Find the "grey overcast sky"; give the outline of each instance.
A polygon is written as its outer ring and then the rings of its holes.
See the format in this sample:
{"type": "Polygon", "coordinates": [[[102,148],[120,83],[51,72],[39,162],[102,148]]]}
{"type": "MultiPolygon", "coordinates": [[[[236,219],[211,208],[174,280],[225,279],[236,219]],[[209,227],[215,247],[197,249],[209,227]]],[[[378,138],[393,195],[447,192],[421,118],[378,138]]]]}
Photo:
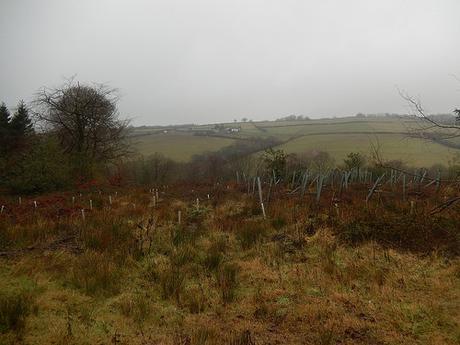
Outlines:
{"type": "Polygon", "coordinates": [[[120,90],[120,113],[134,119],[136,125],[221,122],[246,117],[256,120],[269,119],[292,114],[320,117],[353,115],[357,113],[406,112],[408,107],[398,94],[398,87],[421,99],[429,111],[435,113],[450,112],[460,104],[460,77],[460,0],[0,0],[0,99],[13,107],[19,99],[31,100],[35,91],[42,86],[57,86],[67,77],[75,75],[79,81],[106,83],[120,90]]]}

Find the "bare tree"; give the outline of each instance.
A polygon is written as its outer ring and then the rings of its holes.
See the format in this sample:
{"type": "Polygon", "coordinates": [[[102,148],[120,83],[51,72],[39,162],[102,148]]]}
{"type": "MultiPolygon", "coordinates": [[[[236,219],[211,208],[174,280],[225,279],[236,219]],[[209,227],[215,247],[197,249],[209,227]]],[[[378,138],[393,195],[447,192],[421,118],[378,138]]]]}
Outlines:
{"type": "MultiPolygon", "coordinates": [[[[447,117],[434,116],[427,113],[422,105],[421,101],[411,96],[403,91],[399,91],[402,98],[409,104],[414,118],[420,120],[417,123],[417,127],[411,130],[411,135],[430,140],[447,142],[448,140],[460,137],[460,109],[453,110],[454,115],[447,117]]],[[[450,146],[454,147],[457,145],[453,144],[450,146]]],[[[455,148],[460,148],[459,146],[455,148]]]]}
{"type": "MultiPolygon", "coordinates": [[[[424,139],[430,141],[438,142],[451,148],[460,149],[460,145],[455,139],[460,137],[460,109],[454,109],[452,116],[429,115],[424,108],[420,100],[399,89],[399,94],[408,104],[411,109],[411,114],[414,120],[412,128],[408,128],[409,137],[424,139]]],[[[377,143],[371,143],[372,157],[373,162],[376,167],[398,171],[410,176],[418,176],[418,174],[414,174],[408,171],[403,162],[395,160],[392,161],[384,160],[381,154],[381,148],[377,138],[377,143]]],[[[458,182],[458,174],[454,174],[454,179],[448,179],[442,180],[438,177],[435,178],[425,177],[426,180],[435,180],[439,182],[458,182]]]]}
{"type": "Polygon", "coordinates": [[[119,114],[117,108],[118,97],[115,89],[110,88],[104,85],[95,85],[81,84],[71,79],[61,86],[56,88],[44,88],[38,91],[36,95],[34,114],[45,130],[56,135],[65,152],[71,154],[80,162],[87,166],[92,166],[96,163],[106,163],[126,156],[129,151],[127,140],[127,132],[129,121],[119,119],[119,114]]]}

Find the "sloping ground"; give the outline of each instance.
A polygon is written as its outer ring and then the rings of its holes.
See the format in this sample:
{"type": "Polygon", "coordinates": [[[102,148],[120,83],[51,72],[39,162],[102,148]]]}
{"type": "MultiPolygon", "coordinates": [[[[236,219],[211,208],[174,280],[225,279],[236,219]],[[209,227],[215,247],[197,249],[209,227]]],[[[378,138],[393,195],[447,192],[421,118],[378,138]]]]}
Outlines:
{"type": "Polygon", "coordinates": [[[460,212],[457,204],[433,218],[426,212],[444,198],[456,195],[454,188],[442,187],[438,193],[404,201],[386,194],[382,202],[374,201],[365,206],[359,187],[349,189],[336,212],[330,212],[330,196],[317,205],[312,197],[301,201],[280,189],[267,205],[269,220],[257,215],[258,202],[237,187],[212,189],[207,185],[188,187],[181,185],[160,189],[160,202],[153,208],[149,203],[152,193],[138,189],[119,189],[113,203],[109,204],[106,194],[84,193],[73,206],[71,195],[37,196],[39,208],[35,210],[6,203],[8,212],[0,218],[0,232],[4,244],[13,247],[33,244],[41,250],[25,251],[8,259],[0,258],[0,344],[28,344],[241,345],[327,344],[358,345],[414,344],[457,345],[460,339],[460,281],[459,242],[456,233],[460,212]],[[51,217],[61,209],[79,210],[91,198],[97,200],[84,221],[79,217],[51,217]],[[61,235],[77,229],[77,252],[61,235]],[[194,197],[211,193],[211,199],[204,198],[197,208],[194,197]],[[416,201],[417,214],[410,214],[410,201],[416,201]],[[177,210],[182,212],[182,224],[177,225],[177,210]],[[443,244],[454,247],[450,253],[445,251],[443,244]]]}
{"type": "Polygon", "coordinates": [[[196,136],[194,132],[213,131],[214,125],[182,127],[180,132],[175,131],[164,134],[156,132],[149,135],[144,131],[137,131],[141,136],[134,137],[137,148],[141,154],[148,155],[158,152],[178,161],[187,161],[195,154],[199,154],[208,151],[216,151],[235,142],[235,140],[256,137],[264,138],[275,137],[285,143],[279,147],[290,153],[301,153],[314,150],[329,152],[339,163],[349,152],[360,152],[369,155],[371,151],[371,145],[379,144],[381,156],[386,159],[398,159],[415,166],[430,166],[434,164],[442,164],[447,165],[449,161],[458,150],[440,142],[430,142],[426,140],[411,138],[407,133],[414,129],[416,123],[407,119],[391,118],[374,118],[360,119],[354,118],[346,119],[342,118],[305,121],[275,121],[236,123],[226,124],[225,127],[240,127],[242,131],[232,134],[216,132],[216,136],[196,136]]]}
{"type": "Polygon", "coordinates": [[[410,138],[402,134],[385,133],[374,134],[370,133],[366,134],[355,133],[343,134],[338,134],[334,133],[326,134],[322,133],[317,135],[306,135],[288,142],[279,147],[290,153],[298,153],[307,152],[312,150],[325,151],[329,153],[338,161],[343,160],[349,152],[361,152],[368,155],[372,152],[372,144],[379,145],[382,156],[385,160],[399,159],[410,165],[417,166],[429,166],[439,163],[446,165],[453,155],[455,151],[440,144],[426,141],[420,139],[410,138]]]}
{"type": "Polygon", "coordinates": [[[216,151],[223,147],[230,145],[236,140],[234,139],[221,138],[213,137],[197,136],[190,134],[173,133],[171,134],[153,134],[135,138],[135,147],[138,151],[140,153],[146,156],[153,154],[157,152],[177,161],[186,161],[191,159],[193,155],[200,154],[209,151],[216,151]]]}

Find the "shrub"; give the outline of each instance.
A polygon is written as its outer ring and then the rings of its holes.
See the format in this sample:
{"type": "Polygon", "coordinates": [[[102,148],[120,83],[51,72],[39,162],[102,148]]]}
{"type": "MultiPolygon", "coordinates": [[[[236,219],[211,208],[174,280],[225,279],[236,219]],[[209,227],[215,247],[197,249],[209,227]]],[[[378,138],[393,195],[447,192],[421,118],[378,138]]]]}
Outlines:
{"type": "Polygon", "coordinates": [[[20,332],[24,327],[26,318],[34,308],[35,292],[33,287],[29,284],[19,287],[17,286],[0,290],[0,333],[4,333],[10,331],[20,332]]]}
{"type": "Polygon", "coordinates": [[[285,219],[281,217],[276,217],[278,218],[274,218],[271,222],[272,226],[277,230],[279,230],[285,226],[286,226],[287,222],[286,219],[285,219]]]}
{"type": "Polygon", "coordinates": [[[183,295],[183,299],[182,303],[191,313],[196,314],[200,313],[204,311],[208,302],[205,294],[201,285],[193,285],[187,286],[184,290],[183,295]]]}
{"type": "Polygon", "coordinates": [[[6,187],[14,193],[40,193],[64,188],[70,185],[69,175],[71,176],[69,168],[68,159],[59,147],[57,142],[51,139],[47,138],[42,140],[37,140],[27,153],[23,153],[16,155],[9,171],[6,180],[6,187]]]}
{"type": "Polygon", "coordinates": [[[96,295],[100,294],[105,295],[110,295],[118,293],[121,285],[121,270],[110,258],[107,254],[103,254],[91,251],[87,251],[75,260],[70,275],[70,280],[73,285],[84,290],[88,295],[96,295]]]}
{"type": "Polygon", "coordinates": [[[171,261],[171,264],[177,267],[180,267],[199,261],[197,249],[191,245],[190,244],[186,244],[179,247],[175,250],[173,252],[170,257],[171,261]]]}
{"type": "Polygon", "coordinates": [[[195,243],[196,240],[200,237],[202,233],[201,229],[197,226],[193,225],[188,227],[180,226],[176,226],[172,229],[171,236],[171,241],[174,246],[178,246],[184,243],[195,243]]]}
{"type": "Polygon", "coordinates": [[[219,266],[223,260],[223,253],[215,248],[216,247],[210,247],[210,248],[206,254],[203,264],[209,271],[215,271],[219,266]]]}
{"type": "Polygon", "coordinates": [[[337,247],[336,243],[324,243],[321,248],[321,261],[323,268],[326,273],[331,274],[335,273],[337,268],[337,264],[336,251],[337,247]]]}
{"type": "Polygon", "coordinates": [[[238,280],[239,266],[234,263],[226,263],[222,264],[216,274],[217,276],[217,283],[221,293],[222,300],[225,304],[233,301],[235,297],[237,288],[239,284],[238,280]]]}
{"type": "Polygon", "coordinates": [[[178,302],[180,301],[180,297],[184,288],[185,280],[185,272],[179,268],[171,265],[166,267],[160,272],[158,277],[160,285],[162,298],[167,299],[174,298],[178,302]]]}
{"type": "Polygon", "coordinates": [[[193,330],[189,343],[195,345],[210,345],[222,343],[219,341],[221,336],[214,328],[211,328],[206,326],[202,326],[193,330]]]}
{"type": "Polygon", "coordinates": [[[421,215],[415,217],[402,210],[398,212],[381,213],[377,216],[371,212],[363,213],[348,221],[338,223],[334,229],[340,239],[348,243],[355,244],[371,241],[375,241],[387,247],[390,246],[420,252],[428,252],[436,249],[449,254],[458,255],[460,252],[460,237],[457,230],[458,226],[458,220],[447,214],[439,216],[421,215]]]}
{"type": "Polygon", "coordinates": [[[227,248],[227,241],[225,237],[220,236],[213,239],[207,251],[203,261],[203,264],[208,270],[213,271],[217,270],[224,258],[224,254],[227,248]]]}
{"type": "Polygon", "coordinates": [[[104,217],[92,218],[90,223],[88,221],[88,227],[82,237],[83,242],[87,248],[97,251],[102,252],[104,251],[112,253],[124,259],[129,252],[134,253],[138,248],[132,230],[127,223],[126,219],[118,218],[108,218],[109,216],[104,215],[104,217]]]}
{"type": "Polygon", "coordinates": [[[187,210],[187,213],[188,221],[194,224],[198,224],[198,225],[202,224],[206,217],[210,211],[210,209],[206,207],[199,206],[198,208],[194,206],[187,210]]]}
{"type": "Polygon", "coordinates": [[[247,249],[252,248],[256,244],[261,241],[262,238],[266,235],[267,231],[266,225],[264,223],[257,221],[248,221],[250,222],[245,222],[241,228],[237,230],[236,236],[242,245],[243,249],[247,249]]]}
{"type": "Polygon", "coordinates": [[[248,330],[246,330],[233,336],[230,340],[229,344],[232,345],[255,345],[255,341],[253,339],[250,331],[248,330]]]}
{"type": "Polygon", "coordinates": [[[140,293],[130,293],[122,295],[120,299],[117,304],[120,310],[124,316],[132,318],[136,323],[141,324],[150,316],[151,308],[148,297],[140,293]]]}

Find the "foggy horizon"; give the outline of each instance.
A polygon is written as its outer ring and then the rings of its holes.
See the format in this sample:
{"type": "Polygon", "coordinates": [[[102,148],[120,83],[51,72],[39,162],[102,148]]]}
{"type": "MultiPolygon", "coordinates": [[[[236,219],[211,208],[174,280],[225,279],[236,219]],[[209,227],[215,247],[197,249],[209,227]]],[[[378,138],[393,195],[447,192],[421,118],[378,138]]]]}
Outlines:
{"type": "Polygon", "coordinates": [[[261,0],[214,1],[210,0],[190,1],[111,1],[107,0],[59,1],[2,0],[0,7],[0,39],[3,52],[0,56],[0,100],[13,108],[21,98],[30,103],[38,88],[59,86],[70,76],[81,82],[106,84],[120,91],[119,109],[122,116],[133,119],[133,125],[170,125],[190,123],[198,124],[239,121],[244,117],[255,121],[270,120],[293,114],[312,118],[352,116],[358,113],[408,113],[407,103],[398,95],[398,88],[420,99],[429,113],[450,113],[459,106],[460,84],[460,47],[458,43],[460,23],[455,17],[460,11],[460,2],[455,0],[359,1],[265,1],[261,0]]]}

